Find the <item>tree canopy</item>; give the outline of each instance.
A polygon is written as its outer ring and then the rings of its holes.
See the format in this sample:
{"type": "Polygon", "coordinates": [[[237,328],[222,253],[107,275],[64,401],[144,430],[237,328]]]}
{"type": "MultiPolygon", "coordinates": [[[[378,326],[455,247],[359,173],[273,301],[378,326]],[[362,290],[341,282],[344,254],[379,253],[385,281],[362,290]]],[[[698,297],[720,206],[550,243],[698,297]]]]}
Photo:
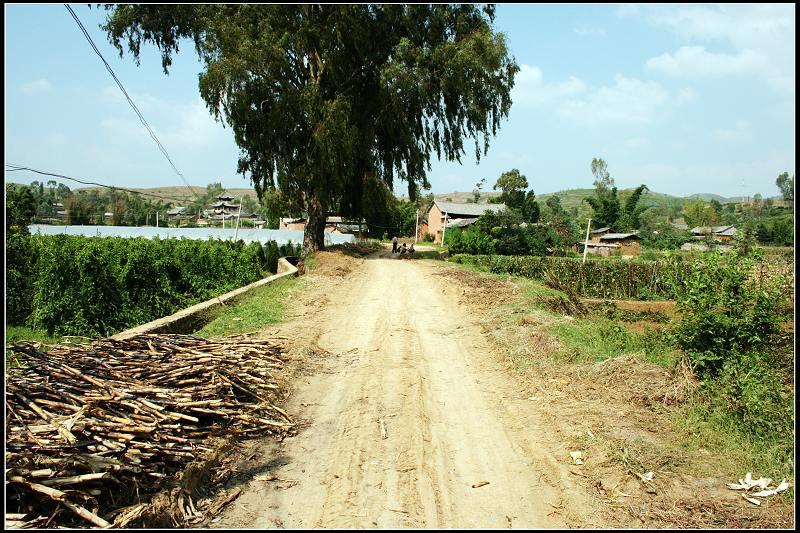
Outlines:
{"type": "Polygon", "coordinates": [[[605,162],[602,158],[593,158],[591,165],[591,170],[595,178],[594,184],[595,190],[594,197],[589,197],[584,200],[593,208],[593,221],[596,227],[601,227],[605,226],[610,227],[616,223],[620,215],[620,203],[614,181],[607,170],[607,166],[605,162]]]}
{"type": "Polygon", "coordinates": [[[251,179],[260,198],[266,190],[278,189],[288,202],[302,208],[308,217],[304,245],[307,250],[323,249],[324,220],[329,211],[357,218],[365,213],[365,204],[381,201],[382,191],[373,181],[393,187],[395,179],[406,184],[412,201],[420,189],[429,189],[430,156],[459,161],[465,152],[465,142],[472,138],[477,159],[488,151],[489,141],[511,109],[511,92],[518,67],[508,51],[505,35],[493,32],[494,7],[469,5],[115,5],[103,27],[122,56],[125,46],[138,63],[142,44],[151,43],[160,48],[165,74],[184,39],[191,39],[205,68],[199,77],[199,91],[212,115],[231,126],[240,151],[237,171],[251,179]]]}
{"type": "Polygon", "coordinates": [[[639,227],[639,217],[648,207],[639,204],[643,194],[649,189],[643,184],[636,188],[626,200],[623,206],[613,179],[608,172],[606,162],[601,158],[593,158],[590,169],[595,177],[593,184],[595,188],[594,196],[584,199],[593,209],[593,222],[596,227],[611,227],[617,231],[633,230],[639,227]]]}
{"type": "Polygon", "coordinates": [[[508,208],[521,209],[525,199],[525,191],[528,187],[528,183],[526,177],[520,173],[518,169],[512,169],[512,170],[502,173],[493,187],[494,190],[500,189],[502,191],[501,200],[508,208]]]}
{"type": "Polygon", "coordinates": [[[785,173],[780,174],[776,180],[776,184],[780,190],[784,200],[789,201],[793,201],[794,195],[794,175],[790,179],[788,172],[783,172],[785,173]]]}

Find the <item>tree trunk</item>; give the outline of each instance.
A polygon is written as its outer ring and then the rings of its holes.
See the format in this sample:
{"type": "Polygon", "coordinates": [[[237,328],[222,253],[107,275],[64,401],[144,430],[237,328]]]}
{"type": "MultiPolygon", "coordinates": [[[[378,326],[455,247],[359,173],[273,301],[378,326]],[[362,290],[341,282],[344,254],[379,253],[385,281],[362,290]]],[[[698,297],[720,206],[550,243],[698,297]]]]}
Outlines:
{"type": "Polygon", "coordinates": [[[304,257],[311,252],[321,251],[325,249],[324,240],[324,232],[327,215],[317,197],[312,195],[308,203],[307,209],[308,217],[304,232],[303,250],[302,255],[304,257]]]}

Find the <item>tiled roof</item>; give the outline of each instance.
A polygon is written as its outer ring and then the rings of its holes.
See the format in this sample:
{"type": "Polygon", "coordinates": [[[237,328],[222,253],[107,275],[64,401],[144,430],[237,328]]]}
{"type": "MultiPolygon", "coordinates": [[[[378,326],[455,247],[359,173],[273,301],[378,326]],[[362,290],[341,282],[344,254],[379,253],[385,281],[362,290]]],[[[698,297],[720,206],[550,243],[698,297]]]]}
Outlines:
{"type": "Polygon", "coordinates": [[[468,217],[476,217],[480,216],[489,210],[499,211],[507,207],[503,204],[476,204],[472,203],[468,204],[464,204],[447,202],[442,202],[437,200],[433,203],[442,211],[447,213],[448,217],[453,217],[460,218],[465,216],[468,217]]]}
{"type": "Polygon", "coordinates": [[[458,227],[465,227],[471,225],[478,219],[474,218],[465,219],[463,218],[457,218],[449,222],[446,226],[447,228],[458,227]]]}
{"type": "Polygon", "coordinates": [[[634,233],[609,233],[600,237],[601,241],[610,240],[621,240],[629,238],[634,237],[638,239],[638,235],[634,233]]]}
{"type": "Polygon", "coordinates": [[[696,234],[705,234],[710,233],[722,235],[728,235],[732,236],[736,235],[736,229],[734,225],[727,225],[723,226],[701,227],[696,227],[691,230],[691,233],[696,234]]]}

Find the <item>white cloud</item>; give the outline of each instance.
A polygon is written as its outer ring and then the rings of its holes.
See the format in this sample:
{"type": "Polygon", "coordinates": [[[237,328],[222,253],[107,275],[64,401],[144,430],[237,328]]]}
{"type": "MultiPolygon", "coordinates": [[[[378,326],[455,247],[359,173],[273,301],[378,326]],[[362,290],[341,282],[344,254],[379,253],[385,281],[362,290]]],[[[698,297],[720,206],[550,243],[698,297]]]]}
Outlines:
{"type": "Polygon", "coordinates": [[[709,52],[702,46],[683,46],[673,54],[666,53],[659,56],[648,59],[645,64],[645,69],[676,77],[714,77],[730,75],[753,74],[766,66],[767,60],[758,53],[748,49],[733,54],[715,53],[709,52]]]}
{"type": "MultiPolygon", "coordinates": [[[[190,104],[180,104],[168,102],[149,94],[135,94],[128,92],[141,111],[148,123],[169,153],[174,149],[194,149],[213,146],[216,142],[222,142],[230,133],[225,131],[214,119],[199,96],[190,104]]],[[[118,111],[117,116],[104,119],[99,125],[108,132],[111,143],[119,145],[131,145],[157,147],[147,131],[135,115],[118,88],[114,87],[103,90],[103,97],[106,102],[114,104],[118,111]]]]}
{"type": "Polygon", "coordinates": [[[565,81],[557,83],[544,82],[542,70],[537,67],[526,64],[522,64],[515,80],[512,98],[513,102],[526,107],[534,106],[550,105],[566,97],[577,95],[587,91],[587,86],[583,81],[573,76],[565,81]]]}
{"type": "Polygon", "coordinates": [[[639,124],[651,122],[656,116],[659,110],[669,105],[671,96],[669,92],[656,82],[647,81],[616,75],[614,85],[600,87],[596,90],[590,91],[582,98],[573,98],[563,102],[558,110],[561,115],[581,123],[596,125],[607,123],[616,123],[639,124]]]}
{"type": "Polygon", "coordinates": [[[516,80],[512,97],[514,104],[527,108],[547,109],[555,112],[561,117],[583,125],[595,125],[607,123],[640,124],[651,122],[661,110],[694,100],[694,93],[689,89],[685,89],[673,94],[656,82],[643,80],[617,75],[611,85],[593,88],[579,78],[572,76],[562,82],[545,82],[542,70],[535,66],[523,64],[516,80]]]}
{"type": "Polygon", "coordinates": [[[582,37],[589,36],[606,37],[606,33],[605,29],[601,28],[596,28],[585,25],[578,26],[580,27],[573,28],[572,32],[582,37]]]}
{"type": "Polygon", "coordinates": [[[748,5],[733,4],[713,6],[647,6],[646,16],[651,24],[668,28],[687,44],[672,54],[667,53],[650,59],[645,63],[648,69],[675,76],[697,77],[722,76],[746,73],[757,79],[762,79],[775,89],[786,94],[794,94],[795,76],[795,8],[793,4],[748,5]],[[696,42],[706,43],[713,42],[730,48],[730,52],[710,52],[696,42]]]}
{"type": "Polygon", "coordinates": [[[749,123],[744,120],[738,120],[734,128],[728,129],[723,129],[719,128],[714,130],[715,137],[726,142],[737,142],[749,139],[751,137],[749,123]]]}
{"type": "Polygon", "coordinates": [[[25,83],[20,86],[20,91],[26,94],[33,94],[38,93],[49,92],[53,90],[52,84],[46,79],[42,78],[25,83]]]}

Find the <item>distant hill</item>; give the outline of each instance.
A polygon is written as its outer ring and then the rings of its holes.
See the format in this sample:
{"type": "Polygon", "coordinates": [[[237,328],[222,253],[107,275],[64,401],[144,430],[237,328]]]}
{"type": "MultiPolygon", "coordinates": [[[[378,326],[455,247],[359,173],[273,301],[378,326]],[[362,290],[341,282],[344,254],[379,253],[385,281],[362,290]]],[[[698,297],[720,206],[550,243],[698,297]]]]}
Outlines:
{"type": "MultiPolygon", "coordinates": [[[[675,204],[682,205],[686,200],[701,199],[707,202],[715,199],[723,204],[730,203],[739,203],[749,199],[742,197],[726,197],[711,193],[696,194],[680,197],[648,190],[642,197],[642,205],[654,206],[675,204]]],[[[570,209],[574,207],[587,208],[587,204],[583,202],[584,198],[592,196],[594,192],[594,188],[578,188],[549,193],[536,194],[537,201],[545,202],[548,197],[556,195],[560,198],[562,206],[566,209],[570,209]]],[[[457,203],[465,203],[473,198],[473,194],[469,192],[450,192],[452,193],[434,194],[435,200],[450,201],[457,203]]],[[[487,198],[499,196],[500,192],[491,192],[481,193],[481,203],[487,203],[487,198]]],[[[623,201],[634,189],[622,189],[618,192],[623,201]]],[[[781,197],[773,197],[775,201],[781,197]]]]}
{"type": "MultiPolygon", "coordinates": [[[[147,188],[125,187],[125,189],[163,197],[165,202],[170,202],[177,205],[181,200],[187,203],[194,199],[192,192],[185,186],[175,186],[151,188],[147,188]]],[[[256,199],[256,191],[252,188],[231,188],[225,190],[230,194],[236,197],[250,196],[256,199]]],[[[202,196],[206,191],[206,186],[191,186],[197,195],[202,196]]],[[[83,190],[87,191],[101,189],[101,187],[83,187],[75,190],[83,190]]]]}
{"type": "MultiPolygon", "coordinates": [[[[679,197],[648,190],[642,198],[643,204],[649,206],[666,205],[677,203],[681,205],[687,200],[700,199],[707,201],[714,199],[723,204],[741,202],[749,199],[742,197],[725,197],[711,193],[705,193],[689,195],[685,197],[679,197]]],[[[593,195],[594,189],[590,188],[578,188],[549,193],[536,194],[537,200],[543,202],[550,196],[556,195],[560,198],[562,206],[567,210],[573,207],[588,208],[583,199],[593,195]]],[[[151,188],[144,188],[126,187],[126,189],[162,196],[168,201],[174,203],[178,200],[190,201],[193,197],[186,185],[151,188]]],[[[459,203],[467,203],[473,199],[473,192],[455,192],[435,194],[434,198],[438,200],[459,203]]],[[[256,191],[252,188],[233,188],[225,190],[236,197],[249,196],[256,198],[256,191]]],[[[487,203],[487,199],[491,197],[498,197],[502,194],[498,191],[487,191],[481,193],[480,203],[487,203]]],[[[623,200],[631,193],[633,189],[621,189],[619,194],[623,200]]],[[[206,186],[192,186],[198,195],[206,192],[206,186]]],[[[81,190],[101,189],[99,187],[82,187],[81,190]]],[[[399,197],[407,199],[406,194],[399,197]]],[[[776,201],[781,197],[774,197],[776,201]]]]}
{"type": "Polygon", "coordinates": [[[729,198],[714,194],[710,193],[701,193],[699,194],[695,194],[685,197],[688,199],[700,199],[707,202],[711,201],[712,199],[717,201],[723,204],[728,203],[736,203],[743,202],[749,199],[746,197],[731,197],[729,198]]]}

